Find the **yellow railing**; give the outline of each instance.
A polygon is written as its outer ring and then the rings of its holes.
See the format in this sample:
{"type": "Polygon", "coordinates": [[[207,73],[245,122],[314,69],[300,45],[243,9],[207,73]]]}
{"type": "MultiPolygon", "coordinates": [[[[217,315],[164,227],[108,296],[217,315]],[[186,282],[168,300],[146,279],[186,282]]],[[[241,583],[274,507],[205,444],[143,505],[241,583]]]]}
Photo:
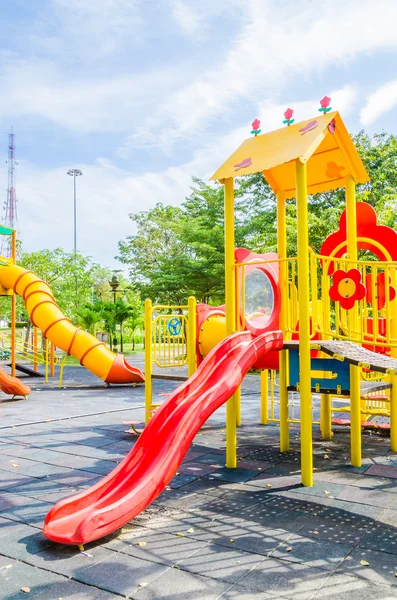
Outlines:
{"type": "MultiPolygon", "coordinates": [[[[397,297],[393,298],[394,290],[397,290],[397,263],[365,260],[352,260],[345,258],[326,257],[310,252],[310,280],[311,284],[310,311],[312,321],[311,338],[318,334],[324,338],[351,340],[370,346],[380,347],[397,348],[397,297]],[[332,273],[339,270],[347,271],[357,268],[361,275],[361,283],[365,286],[369,284],[365,297],[355,302],[355,310],[347,310],[338,302],[332,302],[329,293],[333,282],[332,273]],[[385,301],[381,303],[377,293],[384,281],[384,291],[385,301]],[[357,315],[357,319],[353,319],[353,313],[357,315]]],[[[299,315],[299,302],[297,264],[297,258],[289,258],[240,263],[235,264],[236,279],[239,298],[237,305],[237,321],[244,330],[247,311],[246,268],[254,265],[259,267],[272,264],[280,269],[282,264],[286,265],[287,280],[286,327],[284,333],[287,338],[298,331],[299,315]]]]}
{"type": "Polygon", "coordinates": [[[153,404],[152,395],[152,386],[153,364],[161,368],[172,368],[187,365],[189,378],[196,370],[196,301],[195,297],[189,297],[187,305],[180,306],[170,305],[159,305],[153,306],[151,301],[147,299],[145,303],[145,392],[146,423],[150,418],[153,412],[160,404],[153,404]]]}

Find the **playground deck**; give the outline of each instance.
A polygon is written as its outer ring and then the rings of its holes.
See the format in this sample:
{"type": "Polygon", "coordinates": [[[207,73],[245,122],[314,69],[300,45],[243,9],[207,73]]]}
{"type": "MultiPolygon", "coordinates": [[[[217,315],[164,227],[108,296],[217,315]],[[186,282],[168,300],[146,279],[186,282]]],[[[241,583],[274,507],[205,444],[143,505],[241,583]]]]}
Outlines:
{"type": "MultiPolygon", "coordinates": [[[[155,503],[116,535],[86,546],[83,553],[76,548],[58,546],[43,538],[41,528],[45,514],[57,499],[85,488],[106,474],[124,457],[135,440],[125,434],[122,420],[143,418],[144,389],[140,387],[106,388],[84,369],[69,367],[64,380],[70,389],[56,389],[56,383],[47,387],[40,381],[26,378],[33,391],[28,401],[0,403],[0,599],[69,600],[107,600],[121,598],[144,600],[284,599],[383,600],[397,598],[397,456],[389,453],[389,438],[370,431],[363,434],[363,467],[349,467],[349,439],[347,430],[337,427],[332,442],[323,442],[316,427],[314,437],[315,459],[315,487],[306,489],[300,485],[298,430],[292,425],[291,452],[279,454],[277,425],[259,426],[259,378],[248,376],[243,385],[243,427],[239,429],[238,470],[224,469],[224,408],[211,418],[198,435],[176,477],[155,503]]],[[[154,398],[172,391],[178,383],[167,380],[153,380],[154,398]]]]}

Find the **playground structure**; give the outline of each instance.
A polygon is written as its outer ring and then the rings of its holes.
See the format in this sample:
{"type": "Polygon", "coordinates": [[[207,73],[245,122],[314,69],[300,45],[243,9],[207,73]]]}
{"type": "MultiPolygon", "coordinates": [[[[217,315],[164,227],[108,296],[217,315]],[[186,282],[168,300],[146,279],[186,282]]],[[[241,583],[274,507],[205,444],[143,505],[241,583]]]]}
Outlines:
{"type": "MultiPolygon", "coordinates": [[[[41,330],[45,342],[44,355],[44,362],[46,366],[46,380],[48,380],[48,369],[50,365],[52,375],[55,362],[54,345],[66,353],[65,358],[70,355],[76,357],[82,365],[109,384],[140,383],[144,382],[145,378],[140,370],[130,365],[122,354],[114,354],[105,344],[80,328],[73,326],[57,305],[48,283],[38,278],[32,271],[16,266],[16,232],[12,229],[0,226],[0,235],[11,235],[11,258],[0,257],[0,295],[11,296],[11,329],[10,342],[11,376],[15,378],[17,350],[18,346],[16,334],[16,293],[23,298],[31,322],[34,328],[34,341],[30,350],[22,343],[21,355],[33,354],[33,370],[19,364],[19,369],[34,376],[37,364],[40,360],[37,339],[37,328],[41,330]]],[[[61,384],[64,364],[64,359],[61,365],[60,385],[61,384]]]]}
{"type": "MultiPolygon", "coordinates": [[[[280,444],[281,452],[289,451],[289,391],[300,392],[299,410],[302,484],[313,486],[312,409],[312,392],[321,394],[321,429],[325,440],[331,437],[332,396],[349,398],[351,430],[351,464],[361,466],[361,429],[364,417],[379,410],[368,406],[365,396],[382,392],[380,403],[390,417],[391,450],[397,452],[397,264],[395,254],[395,232],[377,225],[370,207],[356,205],[355,186],[370,180],[339,114],[322,108],[323,115],[273,132],[259,135],[258,122],[253,123],[253,137],[245,141],[212,176],[225,186],[225,306],[216,309],[198,306],[197,319],[169,311],[188,307],[153,307],[146,301],[146,426],[135,446],[115,470],[93,487],[58,503],[45,518],[44,533],[49,539],[68,544],[84,544],[116,530],[135,516],[157,497],[175,474],[195,434],[215,410],[226,402],[226,467],[237,467],[237,426],[241,420],[239,386],[250,368],[259,368],[264,373],[278,369],[280,444]],[[266,178],[277,197],[278,255],[255,255],[244,249],[234,250],[234,177],[259,172],[266,178]],[[341,219],[339,231],[325,241],[320,255],[310,251],[308,237],[308,194],[329,191],[346,187],[346,210],[341,219]],[[154,350],[155,363],[168,367],[188,360],[190,377],[158,407],[152,404],[151,371],[154,350]],[[287,257],[286,200],[295,198],[297,206],[298,257],[287,257]],[[170,323],[178,336],[185,325],[190,334],[187,340],[182,335],[177,345],[189,359],[183,358],[171,340],[170,323]],[[153,329],[158,309],[168,311],[159,330],[153,329]],[[358,250],[374,253],[378,260],[358,260],[358,250]],[[200,366],[195,371],[195,357],[200,366]],[[362,370],[368,371],[362,380],[362,370]]],[[[261,376],[264,394],[267,389],[267,377],[261,376]]]]}

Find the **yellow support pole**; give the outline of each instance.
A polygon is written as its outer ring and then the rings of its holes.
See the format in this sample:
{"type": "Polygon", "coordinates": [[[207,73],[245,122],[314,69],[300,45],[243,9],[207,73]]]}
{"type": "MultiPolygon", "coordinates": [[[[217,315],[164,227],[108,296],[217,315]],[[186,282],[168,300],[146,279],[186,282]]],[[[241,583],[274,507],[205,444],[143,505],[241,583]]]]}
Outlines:
{"type": "Polygon", "coordinates": [[[320,407],[320,428],[323,440],[332,440],[332,426],[331,421],[332,417],[331,404],[331,394],[321,394],[320,407]]]}
{"type": "Polygon", "coordinates": [[[306,164],[297,159],[296,166],[297,212],[298,278],[299,312],[299,354],[300,384],[301,458],[302,484],[306,486],[313,486],[312,421],[311,369],[310,348],[310,297],[309,264],[308,223],[307,178],[306,164]]]}
{"type": "MultiPolygon", "coordinates": [[[[11,373],[13,377],[16,373],[16,294],[14,290],[11,299],[11,373]]],[[[11,244],[11,254],[14,264],[16,264],[16,232],[15,229],[12,233],[11,244]]]]}
{"type": "MultiPolygon", "coordinates": [[[[392,374],[391,379],[392,387],[390,397],[390,447],[393,452],[397,452],[397,376],[392,374]]],[[[391,320],[391,336],[395,344],[396,343],[397,337],[397,299],[394,299],[391,303],[391,313],[395,315],[391,320]]],[[[397,288],[397,269],[394,268],[392,272],[392,283],[393,287],[397,288]]],[[[391,356],[397,360],[397,348],[393,347],[391,350],[391,356]]]]}
{"type": "Polygon", "coordinates": [[[146,299],[144,306],[145,338],[145,423],[147,424],[151,417],[152,401],[152,328],[152,303],[150,299],[146,299]]]}
{"type": "MultiPolygon", "coordinates": [[[[351,462],[353,466],[360,467],[362,463],[361,438],[361,398],[360,387],[361,371],[359,367],[350,366],[350,393],[351,443],[351,462]]],[[[346,207],[347,229],[347,247],[349,259],[357,261],[357,231],[356,202],[355,185],[353,177],[350,174],[346,179],[346,207]]],[[[351,331],[358,331],[358,311],[356,305],[350,312],[351,331]]]]}
{"type": "Polygon", "coordinates": [[[51,341],[50,350],[50,376],[53,377],[54,377],[55,373],[55,352],[54,345],[51,341]]]}
{"type": "Polygon", "coordinates": [[[264,425],[268,424],[269,407],[268,406],[269,397],[268,396],[269,392],[268,377],[268,371],[269,370],[265,369],[261,371],[260,380],[260,390],[261,394],[260,409],[260,423],[264,425]]]}
{"type": "Polygon", "coordinates": [[[45,382],[48,383],[49,379],[49,341],[46,337],[45,339],[45,382]]]}
{"type": "Polygon", "coordinates": [[[33,326],[33,354],[34,360],[33,367],[35,372],[39,371],[38,370],[38,332],[37,327],[33,326]]]}
{"type": "MultiPolygon", "coordinates": [[[[233,178],[227,178],[224,182],[224,208],[225,230],[225,289],[226,311],[226,334],[230,335],[236,331],[236,310],[235,277],[234,269],[235,259],[234,226],[234,182],[233,178]]],[[[236,393],[226,402],[226,467],[234,469],[237,465],[237,435],[236,431],[238,414],[237,413],[237,404],[238,398],[236,393]]]]}
{"type": "Polygon", "coordinates": [[[194,373],[196,369],[196,337],[197,333],[196,330],[196,298],[192,296],[188,298],[188,315],[187,338],[187,347],[188,369],[188,377],[191,377],[194,373]]]}
{"type": "MultiPolygon", "coordinates": [[[[280,383],[279,388],[280,416],[280,452],[288,452],[290,448],[289,427],[289,416],[288,395],[287,350],[280,351],[279,364],[279,379],[280,383]]],[[[279,259],[287,259],[287,242],[286,211],[285,196],[284,192],[280,191],[277,194],[277,248],[279,259]]],[[[280,265],[279,280],[281,305],[279,320],[281,329],[285,340],[287,327],[287,314],[288,308],[287,304],[288,298],[288,267],[285,260],[281,260],[280,265]]]]}

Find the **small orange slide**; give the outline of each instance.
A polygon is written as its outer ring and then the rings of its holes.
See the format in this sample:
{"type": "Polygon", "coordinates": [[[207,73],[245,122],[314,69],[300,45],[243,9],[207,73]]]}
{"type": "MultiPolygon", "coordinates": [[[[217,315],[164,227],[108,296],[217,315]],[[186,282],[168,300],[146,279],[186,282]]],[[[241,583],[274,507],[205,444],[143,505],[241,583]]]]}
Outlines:
{"type": "Polygon", "coordinates": [[[0,389],[6,394],[12,395],[12,399],[18,396],[24,397],[26,400],[32,389],[17,378],[7,374],[4,370],[0,368],[0,389]]]}
{"type": "Polygon", "coordinates": [[[122,354],[115,354],[92,335],[71,324],[69,319],[62,313],[57,304],[49,286],[46,282],[40,279],[31,271],[10,263],[6,266],[0,265],[0,285],[7,290],[11,289],[23,298],[32,323],[42,331],[44,336],[69,355],[76,357],[82,365],[106,382],[115,384],[140,383],[145,381],[143,373],[137,368],[130,365],[122,354]]]}

